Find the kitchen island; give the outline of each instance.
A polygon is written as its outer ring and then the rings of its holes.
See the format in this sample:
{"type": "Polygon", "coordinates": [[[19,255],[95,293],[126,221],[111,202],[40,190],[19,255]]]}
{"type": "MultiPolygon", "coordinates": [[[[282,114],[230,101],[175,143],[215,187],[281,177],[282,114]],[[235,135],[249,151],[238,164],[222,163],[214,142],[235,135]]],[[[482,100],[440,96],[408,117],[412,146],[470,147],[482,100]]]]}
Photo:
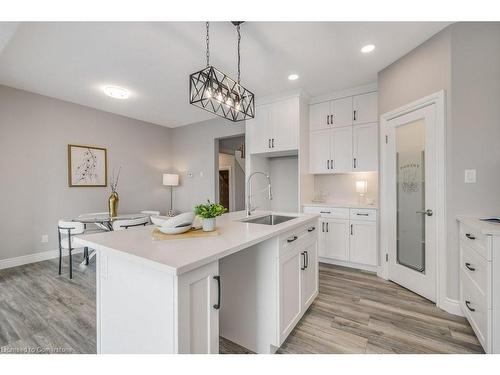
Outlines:
{"type": "MultiPolygon", "coordinates": [[[[223,215],[217,219],[218,236],[158,241],[152,238],[153,226],[74,237],[76,246],[89,247],[97,251],[96,281],[97,353],[218,353],[219,335],[258,353],[272,353],[278,349],[318,294],[318,262],[317,258],[318,214],[283,214],[294,218],[278,224],[270,225],[245,222],[246,214],[242,211],[223,215]]],[[[258,218],[272,213],[257,211],[251,218],[258,218]]]]}

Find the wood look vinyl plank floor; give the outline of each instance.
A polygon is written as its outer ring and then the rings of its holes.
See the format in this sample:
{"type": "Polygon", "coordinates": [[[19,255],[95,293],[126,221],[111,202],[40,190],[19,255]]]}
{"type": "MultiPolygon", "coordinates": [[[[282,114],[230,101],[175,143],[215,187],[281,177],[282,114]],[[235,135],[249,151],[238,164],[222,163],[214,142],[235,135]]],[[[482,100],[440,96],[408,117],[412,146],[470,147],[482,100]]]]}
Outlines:
{"type": "MultiPolygon", "coordinates": [[[[484,353],[467,320],[446,313],[424,298],[389,281],[384,280],[371,273],[342,267],[320,264],[320,290],[317,298],[278,351],[283,354],[318,353],[484,353]]],[[[57,275],[57,260],[49,260],[0,271],[0,353],[96,353],[95,312],[95,262],[88,267],[79,267],[80,255],[75,255],[73,279],[69,281],[67,259],[63,263],[63,275],[57,275]]],[[[251,354],[250,350],[221,337],[220,342],[220,354],[251,354]]]]}

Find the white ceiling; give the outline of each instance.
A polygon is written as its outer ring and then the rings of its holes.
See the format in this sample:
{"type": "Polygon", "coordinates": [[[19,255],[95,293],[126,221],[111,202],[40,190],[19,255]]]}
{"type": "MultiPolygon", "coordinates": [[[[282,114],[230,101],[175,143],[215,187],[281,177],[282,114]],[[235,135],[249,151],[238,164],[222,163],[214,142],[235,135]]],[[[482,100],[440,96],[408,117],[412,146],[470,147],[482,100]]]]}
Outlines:
{"type": "MultiPolygon", "coordinates": [[[[62,23],[51,22],[14,24],[2,22],[0,26],[0,84],[6,85],[146,121],[170,127],[175,127],[212,118],[210,114],[188,104],[188,74],[205,67],[205,22],[120,22],[90,23],[86,22],[62,23]],[[106,84],[122,86],[133,92],[129,100],[117,100],[105,96],[100,89],[106,84]]],[[[379,71],[445,27],[449,23],[413,22],[247,22],[242,25],[242,84],[260,97],[300,88],[313,96],[375,82],[379,71]],[[376,44],[376,51],[364,56],[359,49],[368,43],[376,44]],[[288,81],[287,77],[291,72],[301,75],[297,81],[288,81]]],[[[210,24],[211,64],[230,75],[236,77],[236,31],[230,22],[216,22],[210,24]]]]}

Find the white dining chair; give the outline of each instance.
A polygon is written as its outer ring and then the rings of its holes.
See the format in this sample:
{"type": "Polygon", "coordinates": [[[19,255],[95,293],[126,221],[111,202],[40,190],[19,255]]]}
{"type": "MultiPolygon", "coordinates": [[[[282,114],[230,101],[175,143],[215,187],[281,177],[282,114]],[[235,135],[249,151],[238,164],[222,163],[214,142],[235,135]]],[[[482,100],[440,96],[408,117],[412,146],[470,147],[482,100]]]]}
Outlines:
{"type": "MultiPolygon", "coordinates": [[[[75,221],[59,220],[58,223],[58,229],[59,251],[59,275],[61,275],[62,267],[62,253],[63,249],[68,250],[69,256],[69,271],[70,279],[72,279],[72,252],[74,249],[72,241],[72,236],[82,234],[85,232],[85,226],[83,223],[75,221]]],[[[88,249],[86,246],[84,249],[84,256],[88,259],[88,249]]]]}
{"type": "MultiPolygon", "coordinates": [[[[105,226],[99,223],[92,223],[91,225],[95,226],[95,228],[88,228],[87,224],[84,224],[85,228],[85,233],[89,234],[92,233],[100,232],[105,231],[109,231],[109,229],[105,226]]],[[[79,215],[78,218],[84,219],[87,218],[92,218],[98,216],[104,216],[109,215],[109,212],[96,212],[94,213],[87,213],[79,215]]]]}
{"type": "Polygon", "coordinates": [[[116,231],[128,229],[132,227],[143,226],[147,226],[150,222],[150,218],[148,217],[141,217],[143,218],[131,219],[127,219],[115,220],[112,225],[113,231],[116,231]]]}

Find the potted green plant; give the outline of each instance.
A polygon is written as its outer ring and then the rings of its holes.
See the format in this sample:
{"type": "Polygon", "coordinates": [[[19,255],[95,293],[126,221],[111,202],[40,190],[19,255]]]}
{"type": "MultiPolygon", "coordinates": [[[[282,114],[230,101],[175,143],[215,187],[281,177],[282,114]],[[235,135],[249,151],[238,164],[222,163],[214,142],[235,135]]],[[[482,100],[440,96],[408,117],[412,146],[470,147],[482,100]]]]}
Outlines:
{"type": "Polygon", "coordinates": [[[215,230],[215,226],[216,218],[226,212],[226,209],[222,205],[215,203],[210,202],[208,199],[206,204],[200,204],[195,207],[194,211],[196,215],[202,217],[202,225],[203,231],[209,232],[215,230]]]}

